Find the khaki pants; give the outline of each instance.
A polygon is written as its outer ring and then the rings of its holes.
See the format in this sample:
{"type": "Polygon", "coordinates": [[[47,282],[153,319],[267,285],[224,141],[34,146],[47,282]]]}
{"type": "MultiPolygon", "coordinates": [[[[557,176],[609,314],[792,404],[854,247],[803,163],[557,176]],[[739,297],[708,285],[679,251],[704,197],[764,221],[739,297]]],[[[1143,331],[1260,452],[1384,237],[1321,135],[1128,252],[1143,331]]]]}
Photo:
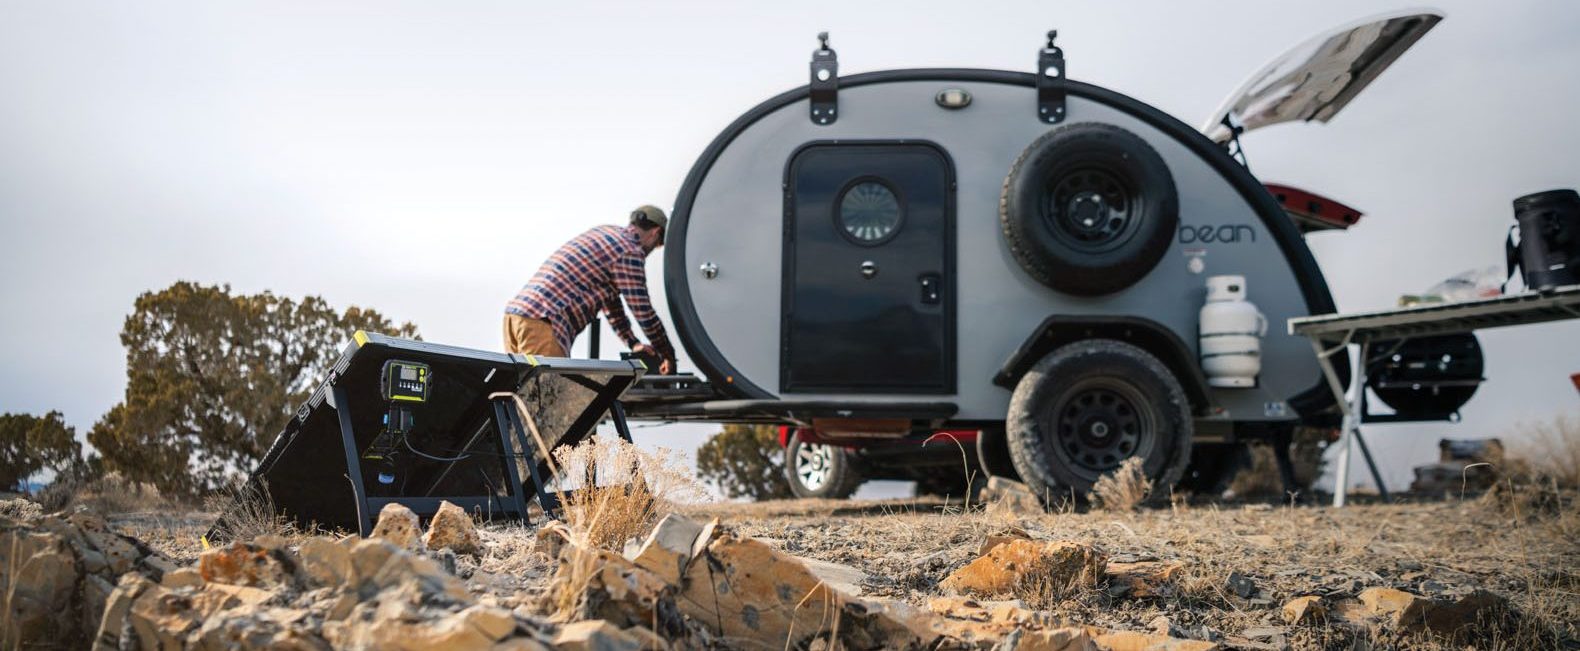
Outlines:
{"type": "Polygon", "coordinates": [[[544,320],[506,313],[504,317],[503,328],[504,349],[509,353],[536,355],[551,357],[566,357],[566,352],[555,339],[551,324],[544,320]]]}

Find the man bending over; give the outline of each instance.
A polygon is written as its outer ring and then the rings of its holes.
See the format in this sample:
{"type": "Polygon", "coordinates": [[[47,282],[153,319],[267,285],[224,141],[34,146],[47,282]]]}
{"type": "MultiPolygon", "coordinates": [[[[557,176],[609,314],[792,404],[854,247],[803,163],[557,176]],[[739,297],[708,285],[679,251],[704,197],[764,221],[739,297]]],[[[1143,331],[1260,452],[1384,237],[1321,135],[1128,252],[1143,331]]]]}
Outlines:
{"type": "Polygon", "coordinates": [[[631,213],[629,226],[621,227],[612,225],[596,227],[570,240],[553,254],[505,308],[503,335],[506,352],[565,358],[575,336],[587,326],[600,310],[604,312],[613,330],[634,353],[655,355],[660,359],[659,374],[669,374],[674,367],[674,351],[664,327],[652,307],[646,285],[645,258],[663,243],[668,218],[660,208],[644,205],[631,213]],[[633,333],[621,303],[622,297],[652,345],[642,343],[633,333]]]}

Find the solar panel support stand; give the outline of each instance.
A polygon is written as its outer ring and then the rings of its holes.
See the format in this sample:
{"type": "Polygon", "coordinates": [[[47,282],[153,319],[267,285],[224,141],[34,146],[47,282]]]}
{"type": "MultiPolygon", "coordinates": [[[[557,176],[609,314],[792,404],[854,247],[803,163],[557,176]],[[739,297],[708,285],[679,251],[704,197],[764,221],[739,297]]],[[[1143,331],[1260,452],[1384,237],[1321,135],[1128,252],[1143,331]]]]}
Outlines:
{"type": "Polygon", "coordinates": [[[511,400],[505,397],[493,400],[495,429],[503,451],[520,449],[529,473],[524,479],[517,468],[514,457],[508,454],[505,465],[508,495],[458,496],[435,498],[410,496],[381,498],[370,498],[361,469],[361,461],[351,420],[347,393],[344,388],[335,387],[333,396],[347,468],[346,476],[352,487],[356,510],[359,534],[365,538],[371,534],[377,515],[376,508],[392,502],[419,506],[414,511],[424,512],[436,509],[432,503],[445,499],[454,502],[460,501],[463,508],[487,505],[491,510],[497,502],[499,511],[504,517],[515,517],[529,523],[527,502],[529,489],[538,501],[547,518],[559,518],[559,502],[554,493],[548,489],[545,454],[533,444],[511,400]]]}

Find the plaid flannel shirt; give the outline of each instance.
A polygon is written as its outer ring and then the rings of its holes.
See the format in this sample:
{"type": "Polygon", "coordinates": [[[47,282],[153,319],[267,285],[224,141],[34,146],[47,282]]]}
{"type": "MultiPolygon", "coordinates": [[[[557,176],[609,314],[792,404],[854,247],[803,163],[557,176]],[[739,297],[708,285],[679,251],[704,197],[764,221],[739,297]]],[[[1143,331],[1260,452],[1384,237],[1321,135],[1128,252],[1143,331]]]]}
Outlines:
{"type": "Polygon", "coordinates": [[[653,309],[646,286],[645,257],[636,227],[600,226],[583,233],[565,244],[542,265],[534,276],[506,306],[506,313],[547,320],[551,325],[556,339],[568,355],[575,336],[585,328],[600,310],[605,313],[612,328],[629,348],[641,343],[633,333],[621,301],[622,297],[655,350],[665,359],[674,359],[674,351],[663,325],[653,309]]]}

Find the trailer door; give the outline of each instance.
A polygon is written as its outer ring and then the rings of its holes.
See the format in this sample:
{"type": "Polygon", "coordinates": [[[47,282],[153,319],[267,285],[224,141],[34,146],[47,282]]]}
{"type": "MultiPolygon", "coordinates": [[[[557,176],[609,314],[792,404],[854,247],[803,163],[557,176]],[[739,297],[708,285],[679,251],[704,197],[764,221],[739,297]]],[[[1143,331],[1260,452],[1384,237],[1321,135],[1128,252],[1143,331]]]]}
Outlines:
{"type": "Polygon", "coordinates": [[[786,169],[781,342],[781,392],[954,393],[955,385],[954,175],[950,159],[935,144],[910,142],[813,143],[794,153],[786,169]]]}

